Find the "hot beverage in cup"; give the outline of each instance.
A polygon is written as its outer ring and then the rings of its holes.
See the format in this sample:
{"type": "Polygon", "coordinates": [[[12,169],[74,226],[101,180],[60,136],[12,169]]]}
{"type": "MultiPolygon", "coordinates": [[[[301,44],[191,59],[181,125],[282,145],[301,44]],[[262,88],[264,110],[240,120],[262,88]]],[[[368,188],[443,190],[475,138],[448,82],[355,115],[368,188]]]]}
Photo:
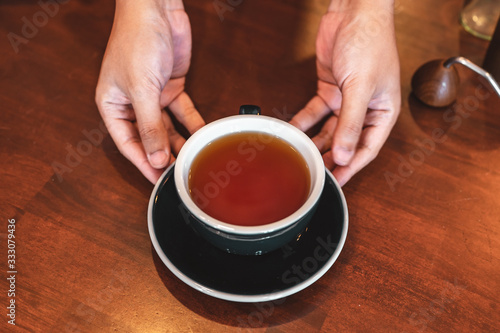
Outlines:
{"type": "Polygon", "coordinates": [[[277,137],[266,133],[252,132],[243,132],[227,135],[213,141],[200,151],[191,164],[189,175],[189,189],[191,197],[198,207],[214,218],[227,223],[244,226],[253,226],[262,225],[278,221],[290,215],[296,211],[305,203],[310,191],[310,174],[308,166],[304,158],[295,148],[285,141],[277,137]]]}
{"type": "Polygon", "coordinates": [[[304,230],[314,213],[323,189],[325,178],[325,170],[322,157],[314,143],[302,131],[283,121],[266,116],[245,114],[221,119],[206,125],[188,139],[177,156],[174,172],[175,185],[185,213],[183,218],[199,234],[214,245],[226,252],[247,255],[258,255],[278,249],[299,236],[304,230]]]}

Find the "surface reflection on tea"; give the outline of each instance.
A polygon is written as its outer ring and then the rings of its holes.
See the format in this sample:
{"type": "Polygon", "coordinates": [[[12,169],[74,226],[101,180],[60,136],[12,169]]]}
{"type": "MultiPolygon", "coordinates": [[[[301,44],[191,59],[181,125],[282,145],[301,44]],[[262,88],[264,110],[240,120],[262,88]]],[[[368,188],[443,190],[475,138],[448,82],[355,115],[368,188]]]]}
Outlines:
{"type": "Polygon", "coordinates": [[[265,133],[249,132],[226,135],[210,143],[196,156],[191,166],[189,177],[189,190],[194,202],[207,214],[221,221],[236,225],[251,226],[267,224],[277,221],[290,215],[302,206],[307,199],[310,189],[310,173],[305,159],[290,144],[279,138],[265,133]]]}

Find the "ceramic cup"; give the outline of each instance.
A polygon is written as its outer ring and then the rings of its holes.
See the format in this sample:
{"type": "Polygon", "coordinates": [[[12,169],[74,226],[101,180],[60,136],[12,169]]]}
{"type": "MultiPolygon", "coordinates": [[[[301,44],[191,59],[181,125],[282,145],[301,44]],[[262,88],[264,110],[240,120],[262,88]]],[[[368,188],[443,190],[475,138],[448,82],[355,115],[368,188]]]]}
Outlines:
{"type": "Polygon", "coordinates": [[[183,205],[187,222],[201,235],[212,244],[226,252],[243,255],[260,255],[282,247],[301,234],[313,215],[323,190],[325,179],[325,169],[321,154],[310,138],[297,128],[285,122],[278,119],[252,113],[258,113],[260,109],[254,106],[241,106],[240,115],[232,116],[215,121],[203,127],[188,139],[177,156],[174,172],[174,179],[177,192],[183,205]],[[258,226],[243,226],[227,223],[216,219],[206,213],[197,206],[190,194],[188,179],[191,165],[196,156],[211,142],[224,136],[244,132],[253,132],[270,134],[283,140],[296,149],[302,156],[306,162],[310,173],[310,185],[309,194],[304,204],[292,214],[278,221],[258,226]]]}

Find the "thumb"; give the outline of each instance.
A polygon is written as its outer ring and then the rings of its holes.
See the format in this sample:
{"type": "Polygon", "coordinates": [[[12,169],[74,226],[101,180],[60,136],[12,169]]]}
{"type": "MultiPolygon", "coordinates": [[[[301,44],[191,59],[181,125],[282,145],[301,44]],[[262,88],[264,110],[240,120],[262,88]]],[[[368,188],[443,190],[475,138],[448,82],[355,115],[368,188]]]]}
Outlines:
{"type": "Polygon", "coordinates": [[[160,169],[166,167],[170,159],[170,147],[166,130],[163,123],[160,102],[160,91],[153,93],[144,94],[139,98],[137,98],[132,101],[136,116],[139,135],[140,135],[143,146],[149,162],[153,168],[160,169]]]}
{"type": "Polygon", "coordinates": [[[342,99],[341,108],[339,114],[338,124],[335,130],[333,137],[332,149],[334,162],[338,165],[344,166],[350,163],[354,155],[363,127],[369,101],[371,94],[367,94],[368,89],[364,87],[353,86],[342,89],[342,99]]]}

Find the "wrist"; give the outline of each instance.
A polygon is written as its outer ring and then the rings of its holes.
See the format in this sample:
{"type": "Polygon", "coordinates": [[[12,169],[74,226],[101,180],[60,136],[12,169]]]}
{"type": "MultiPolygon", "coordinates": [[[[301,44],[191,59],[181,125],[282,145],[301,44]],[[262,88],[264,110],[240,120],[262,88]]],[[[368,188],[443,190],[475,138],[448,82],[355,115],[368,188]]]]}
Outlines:
{"type": "Polygon", "coordinates": [[[331,0],[328,10],[329,12],[334,11],[338,12],[341,11],[349,11],[353,10],[357,11],[362,10],[374,10],[382,8],[385,9],[394,9],[394,0],[331,0]]]}
{"type": "Polygon", "coordinates": [[[183,1],[181,0],[116,0],[116,6],[119,7],[134,5],[141,7],[144,6],[153,6],[159,9],[167,10],[171,11],[176,10],[184,10],[183,1]]]}

